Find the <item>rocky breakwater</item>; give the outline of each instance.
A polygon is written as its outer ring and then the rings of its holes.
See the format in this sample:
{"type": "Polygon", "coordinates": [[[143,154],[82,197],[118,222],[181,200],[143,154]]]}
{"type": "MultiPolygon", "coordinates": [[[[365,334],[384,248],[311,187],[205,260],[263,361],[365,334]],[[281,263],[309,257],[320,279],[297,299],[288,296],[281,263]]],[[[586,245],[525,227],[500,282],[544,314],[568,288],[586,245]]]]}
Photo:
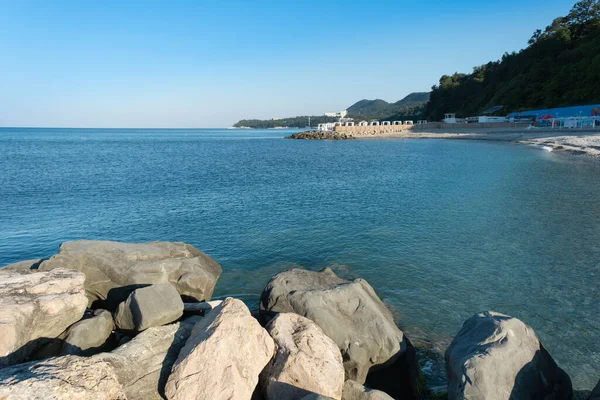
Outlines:
{"type": "Polygon", "coordinates": [[[286,139],[311,140],[344,140],[355,139],[355,137],[351,134],[341,132],[329,131],[305,131],[286,136],[286,139]]]}
{"type": "MultiPolygon", "coordinates": [[[[87,241],[64,244],[56,257],[10,265],[0,270],[0,343],[4,352],[0,378],[0,399],[115,400],[167,399],[172,400],[308,400],[312,399],[357,400],[424,399],[428,396],[411,342],[395,324],[391,314],[366,280],[344,280],[328,269],[318,272],[295,269],[279,273],[268,282],[261,296],[260,311],[253,314],[241,300],[209,301],[221,268],[216,262],[193,247],[180,243],[131,244],[87,241]],[[98,307],[111,303],[113,290],[121,300],[111,311],[98,307]]],[[[500,400],[537,399],[572,399],[570,378],[558,367],[531,328],[515,318],[492,312],[483,312],[468,319],[446,352],[448,399],[500,400]]],[[[598,399],[598,387],[589,399],[598,399]]]]}

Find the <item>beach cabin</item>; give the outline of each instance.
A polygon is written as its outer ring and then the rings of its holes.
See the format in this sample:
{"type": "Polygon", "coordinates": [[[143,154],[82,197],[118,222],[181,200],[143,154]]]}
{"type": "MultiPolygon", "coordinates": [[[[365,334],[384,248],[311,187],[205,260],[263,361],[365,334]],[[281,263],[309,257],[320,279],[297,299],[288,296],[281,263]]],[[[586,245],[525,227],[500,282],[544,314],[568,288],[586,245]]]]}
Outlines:
{"type": "Polygon", "coordinates": [[[412,120],[406,120],[405,122],[404,120],[404,125],[408,125],[410,126],[414,124],[412,120]]]}
{"type": "Polygon", "coordinates": [[[444,116],[444,120],[442,121],[446,123],[450,123],[454,124],[457,123],[456,113],[447,113],[444,116]]]}

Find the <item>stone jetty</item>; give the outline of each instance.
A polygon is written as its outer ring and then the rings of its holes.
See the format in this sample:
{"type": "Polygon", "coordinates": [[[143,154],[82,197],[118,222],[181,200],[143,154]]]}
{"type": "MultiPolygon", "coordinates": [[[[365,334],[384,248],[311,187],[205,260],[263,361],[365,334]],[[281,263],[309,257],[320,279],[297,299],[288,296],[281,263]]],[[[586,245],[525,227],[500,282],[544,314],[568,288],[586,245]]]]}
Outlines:
{"type": "Polygon", "coordinates": [[[286,136],[286,139],[309,140],[344,140],[355,139],[354,135],[346,133],[331,131],[305,131],[286,136]]]}
{"type": "MultiPolygon", "coordinates": [[[[86,399],[109,400],[276,400],[325,399],[348,400],[431,399],[411,341],[395,323],[390,311],[365,279],[345,280],[327,268],[319,272],[297,269],[281,272],[265,283],[258,310],[251,310],[239,299],[210,300],[222,268],[215,260],[188,244],[160,242],[138,244],[102,241],[77,241],[63,244],[51,259],[22,262],[0,268],[0,400],[43,399],[70,400],[86,399]]],[[[487,310],[468,319],[445,353],[448,382],[447,393],[436,393],[435,398],[480,400],[573,399],[570,377],[556,364],[532,328],[515,318],[487,310]]],[[[588,398],[599,399],[600,384],[588,398]]]]}

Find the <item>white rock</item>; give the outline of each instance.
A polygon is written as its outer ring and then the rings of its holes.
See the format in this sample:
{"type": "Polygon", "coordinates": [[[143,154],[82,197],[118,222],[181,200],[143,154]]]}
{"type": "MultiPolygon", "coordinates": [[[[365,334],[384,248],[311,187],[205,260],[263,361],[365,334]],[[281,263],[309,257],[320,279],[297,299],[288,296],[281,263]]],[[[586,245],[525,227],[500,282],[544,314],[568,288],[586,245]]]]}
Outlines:
{"type": "Polygon", "coordinates": [[[185,346],[181,351],[169,377],[165,391],[166,397],[170,400],[223,400],[227,399],[250,400],[258,382],[259,374],[274,354],[274,343],[270,336],[251,315],[247,307],[239,300],[228,298],[204,317],[194,328],[185,346]]]}
{"type": "Polygon", "coordinates": [[[31,352],[44,345],[51,339],[56,338],[72,324],[80,320],[85,311],[87,303],[84,290],[84,284],[85,276],[79,272],[70,270],[59,269],[47,272],[0,271],[0,366],[11,365],[25,360],[31,352]]]}
{"type": "Polygon", "coordinates": [[[83,271],[86,276],[86,291],[90,302],[101,301],[101,307],[113,311],[119,303],[125,300],[131,291],[130,286],[134,289],[139,285],[169,283],[175,287],[181,295],[188,296],[198,301],[210,300],[217,280],[222,272],[220,265],[210,257],[189,244],[165,242],[139,243],[125,243],[119,242],[82,240],[63,243],[58,254],[41,263],[39,270],[51,270],[57,268],[68,268],[83,271]]]}
{"type": "Polygon", "coordinates": [[[261,386],[268,400],[298,400],[311,393],[318,394],[338,400],[341,399],[344,382],[344,371],[341,354],[335,342],[325,335],[317,325],[308,319],[293,313],[281,313],[269,322],[266,328],[276,344],[276,355],[267,365],[260,376],[261,386]]]}
{"type": "Polygon", "coordinates": [[[113,367],[120,382],[129,400],[159,400],[163,398],[165,385],[173,364],[176,360],[181,350],[189,337],[193,327],[202,317],[194,316],[175,324],[150,328],[141,333],[131,340],[109,353],[98,354],[92,359],[107,362],[113,367]]]}
{"type": "Polygon", "coordinates": [[[123,400],[127,399],[118,381],[112,368],[109,364],[77,356],[64,356],[40,361],[17,365],[0,370],[0,399],[5,400],[123,400]]]}

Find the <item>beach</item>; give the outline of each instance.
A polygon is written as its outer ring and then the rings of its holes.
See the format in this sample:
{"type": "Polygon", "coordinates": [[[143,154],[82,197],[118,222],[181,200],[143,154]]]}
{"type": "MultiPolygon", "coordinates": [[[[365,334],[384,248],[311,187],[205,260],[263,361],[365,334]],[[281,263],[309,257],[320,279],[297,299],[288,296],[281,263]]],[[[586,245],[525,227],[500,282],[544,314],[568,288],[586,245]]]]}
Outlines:
{"type": "MultiPolygon", "coordinates": [[[[529,130],[525,128],[506,128],[434,129],[419,128],[400,132],[384,133],[354,133],[349,135],[344,132],[338,132],[343,135],[342,139],[439,139],[464,140],[478,140],[508,142],[520,143],[544,147],[548,150],[568,152],[588,155],[594,157],[600,157],[600,129],[594,130],[557,130],[537,128],[529,130]]],[[[330,132],[334,135],[328,135],[322,139],[332,139],[336,132],[330,132]]]]}

